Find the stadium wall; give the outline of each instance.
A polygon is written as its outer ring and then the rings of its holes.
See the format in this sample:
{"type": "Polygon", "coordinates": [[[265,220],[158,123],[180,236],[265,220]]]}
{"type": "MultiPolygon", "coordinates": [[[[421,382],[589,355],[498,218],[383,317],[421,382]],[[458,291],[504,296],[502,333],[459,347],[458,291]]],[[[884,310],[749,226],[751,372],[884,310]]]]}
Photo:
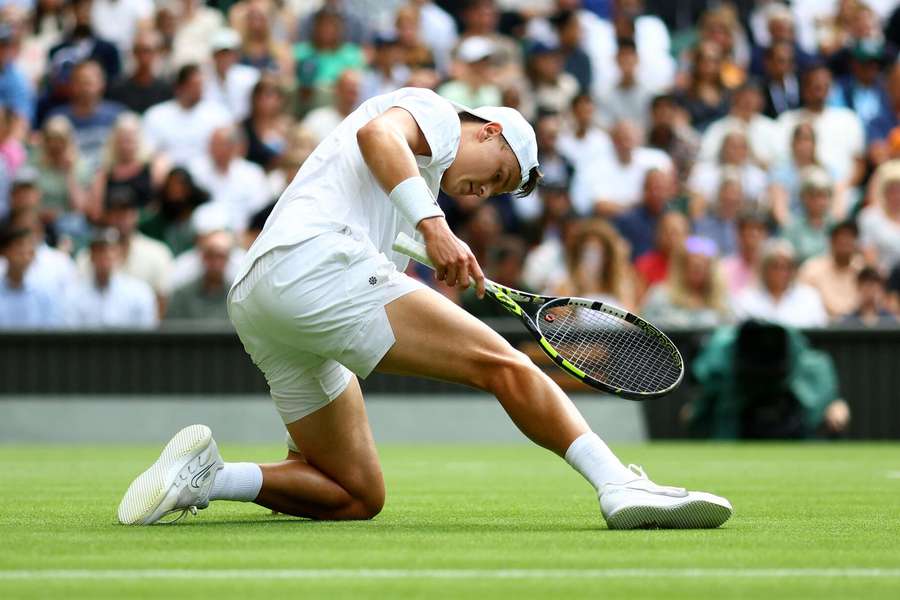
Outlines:
{"type": "MultiPolygon", "coordinates": [[[[266,395],[266,383],[244,352],[237,337],[231,331],[186,325],[152,332],[26,332],[0,334],[0,405],[52,396],[56,402],[85,397],[126,402],[154,398],[162,400],[199,401],[211,398],[266,395]]],[[[853,417],[848,435],[852,439],[900,439],[900,407],[895,399],[900,383],[900,330],[831,329],[807,331],[813,345],[828,352],[836,363],[842,395],[851,406],[853,417]]],[[[472,389],[418,378],[402,378],[374,374],[362,384],[374,404],[384,397],[400,403],[405,399],[418,401],[472,394],[472,389]]],[[[689,379],[679,390],[668,397],[638,405],[643,414],[644,427],[651,438],[679,438],[687,435],[679,425],[678,411],[695,391],[689,379]]],[[[701,346],[708,331],[673,331],[672,336],[689,362],[701,346]]],[[[529,340],[515,322],[498,321],[491,324],[516,345],[529,340]]],[[[566,379],[573,393],[590,391],[566,379]]]]}

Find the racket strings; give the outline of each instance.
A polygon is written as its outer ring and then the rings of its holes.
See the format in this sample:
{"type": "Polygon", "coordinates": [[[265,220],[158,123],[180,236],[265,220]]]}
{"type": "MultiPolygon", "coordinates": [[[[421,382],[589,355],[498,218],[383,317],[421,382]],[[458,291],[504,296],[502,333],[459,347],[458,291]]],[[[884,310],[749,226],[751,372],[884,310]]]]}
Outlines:
{"type": "Polygon", "coordinates": [[[542,334],[558,353],[576,367],[595,379],[615,388],[636,392],[655,392],[667,389],[680,380],[682,367],[668,340],[612,315],[588,307],[572,305],[562,305],[539,311],[537,322],[542,334]]]}

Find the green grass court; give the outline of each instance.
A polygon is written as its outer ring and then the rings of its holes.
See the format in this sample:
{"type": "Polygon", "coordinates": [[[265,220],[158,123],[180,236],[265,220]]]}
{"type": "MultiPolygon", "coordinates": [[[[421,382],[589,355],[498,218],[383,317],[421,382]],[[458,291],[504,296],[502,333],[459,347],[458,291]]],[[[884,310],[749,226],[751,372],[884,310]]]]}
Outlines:
{"type": "MultiPolygon", "coordinates": [[[[130,479],[157,456],[160,446],[0,446],[0,598],[120,598],[124,597],[229,598],[479,598],[483,597],[546,598],[900,598],[900,444],[775,445],[656,444],[614,448],[624,460],[644,465],[653,480],[712,491],[730,498],[736,514],[720,531],[606,531],[592,490],[569,467],[545,451],[529,446],[390,446],[380,449],[389,491],[386,510],[373,522],[322,523],[272,516],[256,505],[220,502],[172,527],[125,528],[115,523],[115,508],[130,479]]],[[[244,447],[220,443],[225,460],[267,460],[280,457],[280,447],[244,447]]]]}

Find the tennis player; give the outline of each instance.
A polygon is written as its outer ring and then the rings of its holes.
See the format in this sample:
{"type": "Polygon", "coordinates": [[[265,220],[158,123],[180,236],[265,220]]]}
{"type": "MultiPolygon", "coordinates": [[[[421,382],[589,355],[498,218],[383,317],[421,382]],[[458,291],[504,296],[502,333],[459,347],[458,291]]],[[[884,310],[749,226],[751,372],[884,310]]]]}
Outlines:
{"type": "Polygon", "coordinates": [[[266,377],[272,397],[289,435],[289,459],[272,464],[224,463],[207,426],[191,425],[174,436],[156,462],[132,483],[118,508],[118,519],[125,524],[150,524],[175,511],[194,513],[216,500],[250,501],[286,514],[323,520],[371,519],[381,511],[385,500],[384,480],[357,378],[380,372],[423,376],[463,384],[494,394],[517,427],[533,441],[562,457],[598,491],[601,511],[610,528],[661,527],[718,527],[732,515],[728,500],[709,494],[653,484],[637,466],[625,466],[590,428],[572,402],[552,380],[498,334],[435,291],[404,274],[408,259],[390,249],[398,232],[423,239],[439,280],[464,289],[474,280],[478,296],[484,295],[484,275],[469,247],[452,233],[435,199],[439,188],[451,196],[476,195],[483,199],[505,192],[531,193],[540,178],[535,135],[527,121],[514,109],[497,107],[470,109],[452,103],[425,89],[405,88],[367,100],[318,145],[286,189],[249,253],[228,297],[229,314],[247,352],[266,377]]]}

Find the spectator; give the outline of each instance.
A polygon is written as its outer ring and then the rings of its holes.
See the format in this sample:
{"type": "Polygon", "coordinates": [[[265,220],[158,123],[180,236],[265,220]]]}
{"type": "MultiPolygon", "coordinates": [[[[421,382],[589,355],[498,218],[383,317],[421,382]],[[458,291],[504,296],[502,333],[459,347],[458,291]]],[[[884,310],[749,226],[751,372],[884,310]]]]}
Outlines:
{"type": "Polygon", "coordinates": [[[257,165],[242,158],[244,141],[239,130],[232,126],[217,128],[211,135],[207,152],[191,161],[188,169],[197,185],[208,191],[210,195],[210,201],[193,214],[194,223],[201,223],[212,212],[217,212],[224,216],[228,228],[235,232],[240,232],[245,229],[252,215],[271,201],[265,172],[257,165]]]}
{"type": "MultiPolygon", "coordinates": [[[[69,255],[63,251],[48,245],[45,225],[41,218],[43,213],[40,190],[37,184],[37,175],[34,170],[27,167],[20,170],[13,181],[10,194],[11,215],[8,224],[15,229],[24,228],[32,231],[34,244],[34,259],[25,275],[29,281],[55,293],[64,293],[75,280],[77,273],[74,263],[69,255]]],[[[0,258],[0,277],[5,269],[5,261],[0,258]]],[[[57,232],[57,240],[62,236],[57,232]]]]}
{"type": "Polygon", "coordinates": [[[166,154],[173,163],[182,166],[205,151],[210,134],[215,128],[231,123],[232,119],[228,111],[217,104],[203,100],[203,79],[198,66],[193,63],[180,68],[176,79],[174,99],[155,105],[148,110],[144,116],[144,135],[154,152],[166,154]]]}
{"type": "Polygon", "coordinates": [[[62,323],[62,313],[55,290],[29,280],[26,274],[35,257],[35,246],[32,230],[25,228],[15,228],[5,225],[0,231],[0,252],[5,260],[5,272],[0,279],[0,329],[42,329],[59,327],[62,323]]]}
{"type": "Polygon", "coordinates": [[[123,105],[102,99],[106,83],[103,71],[99,64],[93,61],[86,61],[76,65],[71,72],[71,96],[68,102],[52,110],[48,116],[64,116],[72,123],[75,139],[80,155],[92,169],[99,166],[103,147],[117,117],[124,109],[123,105]]]}
{"type": "MultiPolygon", "coordinates": [[[[195,242],[192,247],[179,254],[174,263],[172,271],[171,284],[174,289],[182,288],[203,277],[204,267],[202,252],[207,237],[224,235],[233,240],[234,234],[227,230],[224,222],[208,222],[204,228],[199,228],[196,232],[195,242]]],[[[243,259],[246,253],[244,249],[249,247],[261,231],[264,223],[273,205],[254,215],[249,227],[243,234],[241,239],[253,238],[243,246],[232,243],[225,269],[224,279],[230,284],[239,273],[243,259]],[[261,219],[256,218],[264,213],[265,217],[261,219]]]]}
{"type": "Polygon", "coordinates": [[[259,79],[260,71],[255,68],[239,63],[240,35],[234,29],[224,28],[215,32],[210,42],[212,61],[208,68],[204,70],[203,101],[217,104],[229,112],[233,121],[238,122],[246,118],[249,108],[251,90],[259,79]]]}
{"type": "Polygon", "coordinates": [[[564,71],[563,57],[559,47],[546,45],[540,42],[535,42],[528,49],[526,57],[526,74],[529,86],[529,92],[538,111],[559,112],[566,110],[579,90],[578,83],[574,76],[564,71]]]}
{"type": "Polygon", "coordinates": [[[103,229],[96,233],[90,244],[90,267],[89,271],[67,300],[67,321],[71,327],[87,329],[124,328],[133,329],[153,329],[158,323],[157,309],[153,291],[147,283],[128,274],[119,269],[121,258],[121,239],[116,229],[103,229]]]}
{"type": "MultiPolygon", "coordinates": [[[[557,149],[561,123],[558,115],[552,113],[541,116],[534,125],[538,150],[538,161],[541,166],[545,181],[555,182],[560,185],[568,186],[573,174],[573,166],[557,149]]],[[[543,187],[538,185],[532,193],[527,196],[513,198],[514,207],[518,217],[526,221],[532,221],[540,215],[542,207],[542,197],[543,187]]]]}
{"type": "Polygon", "coordinates": [[[681,327],[711,327],[723,324],[731,320],[731,312],[727,296],[727,287],[717,265],[716,258],[718,251],[714,242],[707,238],[693,236],[686,239],[684,246],[674,251],[670,268],[664,281],[650,289],[641,314],[652,322],[664,328],[681,327]]]}
{"type": "Polygon", "coordinates": [[[495,81],[494,67],[492,63],[494,52],[493,41],[484,37],[474,36],[466,39],[459,45],[456,54],[457,61],[455,77],[440,86],[437,91],[442,96],[452,101],[467,107],[476,108],[482,106],[495,106],[501,104],[501,92],[495,81]]]}
{"type": "Polygon", "coordinates": [[[556,13],[548,19],[555,31],[563,59],[564,70],[576,79],[581,93],[590,92],[593,88],[593,69],[590,57],[582,48],[582,30],[576,10],[565,9],[556,13]]]}
{"type": "Polygon", "coordinates": [[[763,245],[768,236],[765,219],[760,213],[752,211],[745,211],[737,218],[737,251],[721,260],[721,265],[731,296],[735,297],[748,287],[756,284],[760,265],[763,245]]]}
{"type": "Polygon", "coordinates": [[[366,100],[372,97],[393,91],[404,86],[410,78],[411,70],[402,60],[402,50],[396,37],[383,35],[375,37],[372,61],[363,76],[361,88],[361,99],[366,100]]]}
{"type": "Polygon", "coordinates": [[[293,179],[296,173],[315,149],[317,142],[316,138],[300,124],[292,124],[286,133],[285,150],[276,164],[274,169],[268,173],[269,190],[273,198],[279,197],[293,179]]]}
{"type": "Polygon", "coordinates": [[[0,23],[0,106],[8,107],[12,111],[13,119],[7,126],[12,136],[23,140],[30,128],[30,124],[34,114],[35,102],[32,87],[25,74],[16,63],[16,55],[17,49],[14,29],[7,23],[0,23]]]}
{"type": "Polygon", "coordinates": [[[191,218],[195,209],[209,200],[209,194],[195,184],[189,172],[184,168],[176,167],[167,174],[155,195],[154,201],[140,220],[139,229],[143,234],[165,243],[176,257],[193,246],[195,234],[191,218]]]}
{"type": "Polygon", "coordinates": [[[153,0],[93,0],[91,11],[91,23],[98,36],[116,45],[121,53],[126,53],[131,47],[135,37],[139,30],[146,29],[150,26],[154,10],[153,0]]]}
{"type": "Polygon", "coordinates": [[[540,184],[543,206],[542,214],[534,225],[534,231],[527,240],[536,244],[527,254],[523,269],[523,281],[529,289],[540,290],[550,289],[550,282],[559,280],[565,275],[565,254],[564,249],[572,240],[574,231],[579,222],[571,212],[571,204],[567,186],[558,182],[541,180],[540,184]]]}
{"type": "Polygon", "coordinates": [[[224,20],[222,12],[206,5],[202,0],[174,0],[172,15],[174,29],[170,44],[171,54],[169,61],[174,71],[180,69],[184,66],[192,64],[204,64],[210,57],[210,43],[216,31],[220,30],[224,25],[224,20]]]}
{"type": "Polygon", "coordinates": [[[242,124],[242,131],[247,141],[246,158],[268,171],[276,167],[281,156],[284,152],[291,120],[285,113],[286,98],[284,92],[273,75],[264,72],[253,88],[250,98],[250,113],[242,124]]]}
{"type": "Polygon", "coordinates": [[[51,49],[48,56],[47,96],[43,101],[43,112],[36,117],[38,125],[42,124],[46,112],[67,101],[70,93],[69,87],[73,67],[87,61],[93,61],[102,67],[105,81],[116,81],[121,70],[121,62],[119,52],[115,45],[97,35],[93,28],[92,21],[93,0],[73,0],[71,5],[72,17],[72,28],[68,30],[62,41],[51,49]]]}
{"type": "Polygon", "coordinates": [[[850,56],[850,74],[839,79],[835,96],[838,105],[852,110],[859,118],[866,132],[866,141],[870,142],[878,137],[875,129],[883,119],[893,117],[890,100],[887,93],[882,75],[883,67],[889,62],[883,45],[880,41],[870,40],[862,40],[855,43],[850,56]]]}
{"type": "Polygon", "coordinates": [[[419,38],[427,42],[433,56],[437,71],[443,74],[447,73],[449,67],[451,50],[457,45],[458,35],[456,23],[452,17],[434,2],[430,0],[413,0],[412,3],[418,8],[419,16],[419,38]]]}
{"type": "Polygon", "coordinates": [[[595,104],[588,93],[580,93],[573,98],[570,108],[571,119],[564,131],[560,133],[557,145],[559,152],[571,163],[576,167],[580,164],[611,155],[614,151],[609,135],[598,125],[595,119],[595,104]]]}
{"type": "Polygon", "coordinates": [[[521,79],[523,71],[522,67],[524,63],[520,46],[514,39],[498,32],[499,13],[495,0],[465,0],[462,6],[460,14],[462,25],[460,43],[473,36],[487,37],[492,41],[494,49],[494,63],[498,70],[498,83],[502,85],[521,79]]]}
{"type": "Polygon", "coordinates": [[[92,188],[92,203],[91,214],[98,216],[102,214],[104,201],[116,188],[129,188],[133,193],[138,207],[142,209],[152,200],[155,189],[161,182],[168,168],[167,162],[163,156],[152,161],[142,135],[140,118],[134,113],[127,112],[119,115],[107,141],[101,167],[96,176],[92,188]]]}
{"type": "Polygon", "coordinates": [[[614,126],[612,133],[612,140],[614,152],[610,155],[593,157],[593,161],[580,164],[577,169],[572,191],[573,206],[580,215],[587,215],[592,213],[605,217],[613,217],[626,211],[639,202],[647,173],[652,169],[672,170],[672,163],[668,156],[659,150],[638,146],[639,134],[634,124],[628,121],[621,121],[614,126]]]}
{"type": "Polygon", "coordinates": [[[871,267],[865,267],[858,272],[857,279],[858,290],[855,295],[857,300],[852,311],[846,314],[841,323],[847,325],[874,327],[897,326],[897,317],[887,309],[887,301],[884,279],[877,270],[871,267]]]}
{"type": "MultiPolygon", "coordinates": [[[[370,33],[370,28],[367,24],[373,16],[371,12],[375,7],[367,4],[361,11],[359,6],[354,6],[354,3],[343,0],[323,0],[322,5],[324,9],[337,16],[342,24],[345,38],[351,43],[361,46],[369,41],[370,33]]],[[[305,40],[310,38],[314,35],[314,31],[319,15],[318,10],[301,20],[298,30],[298,35],[292,37],[305,40]]]]}
{"type": "Polygon", "coordinates": [[[360,99],[360,92],[361,76],[359,72],[354,70],[347,70],[340,74],[335,84],[333,100],[331,105],[321,107],[310,111],[302,121],[303,126],[320,141],[330,133],[358,106],[360,99]]]}
{"type": "Polygon", "coordinates": [[[650,121],[648,133],[648,146],[662,151],[669,155],[675,167],[678,180],[684,181],[693,166],[699,149],[700,141],[699,134],[691,127],[687,113],[679,107],[675,97],[664,93],[653,98],[650,105],[650,121]]]}
{"type": "Polygon", "coordinates": [[[266,12],[267,3],[249,2],[246,6],[241,23],[240,31],[242,40],[239,60],[241,64],[254,68],[263,73],[269,73],[277,76],[280,80],[289,81],[293,79],[295,71],[292,50],[290,46],[273,34],[272,20],[279,17],[272,11],[266,12]]]}
{"type": "Polygon", "coordinates": [[[838,397],[836,374],[831,358],[823,352],[812,349],[804,336],[798,331],[775,324],[750,321],[735,327],[721,328],[714,333],[692,365],[693,376],[701,387],[699,396],[688,406],[687,415],[694,433],[719,439],[758,439],[832,437],[840,435],[846,430],[850,415],[848,405],[838,397]]]}
{"type": "Polygon", "coordinates": [[[695,234],[713,241],[721,255],[730,255],[737,251],[737,219],[744,203],[743,189],[739,173],[727,171],[722,176],[715,202],[711,211],[694,221],[693,228],[695,234]]]}
{"type": "Polygon", "coordinates": [[[823,169],[816,167],[808,167],[801,175],[800,193],[803,211],[801,216],[792,220],[783,231],[783,237],[789,241],[795,250],[798,263],[802,263],[811,257],[826,253],[828,242],[828,231],[833,223],[829,215],[829,210],[832,198],[832,183],[828,175],[823,169]]]}
{"type": "Polygon", "coordinates": [[[756,75],[763,74],[763,58],[770,47],[779,43],[788,45],[792,48],[798,70],[802,71],[810,65],[813,59],[800,45],[796,40],[794,16],[790,9],[786,6],[775,1],[766,6],[764,16],[766,25],[767,39],[768,46],[755,46],[751,61],[751,72],[756,75]]]}
{"type": "Polygon", "coordinates": [[[741,319],[761,319],[792,327],[821,327],[827,324],[827,316],[817,289],[796,281],[796,261],[794,251],[789,242],[777,239],[769,241],[763,251],[760,269],[759,283],[746,289],[738,295],[735,301],[735,312],[741,319]]]}
{"type": "Polygon", "coordinates": [[[654,247],[641,255],[634,261],[639,287],[639,300],[643,299],[644,295],[648,289],[666,279],[673,253],[682,247],[690,231],[690,223],[683,214],[676,211],[670,211],[663,214],[657,224],[654,247]]]}
{"type": "Polygon", "coordinates": [[[739,130],[745,133],[750,149],[752,161],[764,168],[774,161],[779,150],[778,146],[779,130],[775,121],[761,114],[763,100],[758,86],[754,83],[746,83],[735,90],[729,115],[712,123],[704,132],[698,158],[703,161],[714,160],[722,146],[725,135],[732,131],[739,130]]]}
{"type": "MultiPolygon", "coordinates": [[[[791,150],[790,157],[775,164],[769,171],[770,183],[770,194],[773,216],[778,223],[784,225],[802,215],[803,209],[800,197],[801,174],[809,169],[823,168],[817,157],[815,128],[808,122],[801,122],[795,126],[791,138],[791,150]]],[[[833,193],[833,214],[840,218],[845,211],[844,190],[835,183],[833,193]]],[[[826,171],[834,182],[833,172],[826,171]]]]}
{"type": "Polygon", "coordinates": [[[800,86],[796,75],[793,45],[787,42],[773,42],[764,52],[762,81],[765,103],[763,112],[768,118],[776,119],[783,113],[798,108],[800,104],[800,86]]]}
{"type": "Polygon", "coordinates": [[[677,96],[682,107],[687,111],[692,126],[701,132],[713,122],[727,114],[730,100],[729,92],[721,78],[722,54],[720,47],[708,41],[700,44],[693,50],[686,88],[677,96]]]}
{"type": "Polygon", "coordinates": [[[798,281],[810,285],[819,291],[826,311],[832,320],[840,319],[856,308],[858,302],[857,291],[857,278],[864,265],[858,246],[858,229],[854,221],[845,221],[832,226],[830,233],[830,249],[829,253],[811,258],[805,262],[799,272],[798,281]]]}
{"type": "Polygon", "coordinates": [[[171,84],[159,75],[159,60],[162,41],[158,32],[151,30],[136,32],[132,52],[132,73],[111,83],[107,94],[108,98],[121,104],[136,113],[143,114],[152,106],[169,100],[174,96],[171,84]]]}
{"type": "Polygon", "coordinates": [[[4,163],[8,173],[13,174],[23,165],[27,158],[26,150],[21,140],[16,136],[15,131],[17,117],[15,113],[7,106],[0,104],[0,160],[4,163]]]}
{"type": "Polygon", "coordinates": [[[869,262],[877,265],[886,272],[900,264],[900,161],[891,161],[881,166],[873,179],[877,179],[875,202],[861,211],[859,221],[861,242],[869,262]]]}
{"type": "MultiPolygon", "coordinates": [[[[113,190],[106,199],[105,221],[108,226],[116,230],[118,250],[114,258],[119,262],[122,272],[149,285],[156,295],[160,315],[164,313],[165,302],[169,294],[169,278],[172,266],[172,252],[162,243],[148,237],[137,230],[139,214],[134,193],[128,188],[124,187],[113,190]]],[[[93,280],[92,267],[92,252],[81,251],[76,259],[81,275],[89,280],[93,280]]]]}
{"type": "Polygon", "coordinates": [[[725,134],[715,162],[698,162],[693,168],[687,182],[687,186],[691,197],[690,212],[696,218],[703,216],[715,197],[725,176],[735,176],[740,181],[744,199],[743,208],[759,208],[765,204],[764,194],[768,183],[767,175],[751,161],[747,137],[742,130],[734,130],[725,134]]]}
{"type": "Polygon", "coordinates": [[[638,125],[642,132],[646,130],[648,123],[648,115],[650,103],[653,97],[653,89],[637,79],[639,58],[634,40],[625,38],[619,40],[616,55],[616,63],[618,67],[619,76],[608,89],[596,91],[598,102],[608,123],[614,123],[621,120],[629,120],[638,125]]]}
{"type": "Polygon", "coordinates": [[[57,116],[46,120],[40,134],[29,164],[37,173],[36,181],[41,193],[45,221],[63,225],[66,233],[83,233],[84,219],[84,211],[89,210],[89,197],[86,191],[93,173],[91,168],[81,157],[75,141],[72,125],[65,116],[57,116]],[[68,228],[63,224],[67,221],[73,225],[68,228]],[[63,223],[57,222],[62,217],[63,223]]]}
{"type": "Polygon", "coordinates": [[[399,7],[395,16],[395,28],[398,44],[401,51],[402,63],[414,72],[421,70],[427,70],[433,73],[436,81],[440,79],[435,70],[437,66],[436,60],[429,45],[428,39],[420,35],[421,29],[420,13],[415,6],[408,5],[399,7]]]}
{"type": "Polygon", "coordinates": [[[797,124],[804,121],[810,121],[815,129],[818,161],[831,172],[835,173],[836,181],[854,185],[860,182],[864,171],[863,159],[865,146],[865,138],[862,124],[858,116],[848,109],[841,107],[828,106],[826,102],[828,97],[832,79],[831,74],[824,65],[813,66],[803,74],[801,91],[803,103],[801,108],[784,113],[777,119],[782,131],[784,152],[786,153],[789,146],[788,142],[797,124]]]}
{"type": "Polygon", "coordinates": [[[644,177],[642,199],[640,203],[619,214],[613,222],[620,234],[627,240],[630,245],[632,259],[639,257],[652,248],[654,241],[654,233],[658,227],[659,221],[668,208],[671,201],[674,188],[674,183],[670,172],[657,169],[650,169],[644,177]]]}
{"type": "Polygon", "coordinates": [[[205,236],[198,246],[203,264],[203,274],[189,283],[174,290],[166,315],[167,320],[187,319],[194,320],[212,320],[228,322],[228,315],[226,307],[226,296],[232,282],[225,274],[229,258],[234,242],[233,236],[226,231],[219,231],[205,236]]]}
{"type": "Polygon", "coordinates": [[[714,8],[707,9],[701,16],[699,26],[699,43],[710,42],[718,46],[722,52],[721,79],[729,89],[742,85],[746,80],[747,75],[746,71],[750,60],[750,52],[749,41],[743,29],[734,6],[730,4],[722,4],[714,8]]]}
{"type": "Polygon", "coordinates": [[[627,257],[627,250],[623,240],[608,223],[600,219],[593,219],[582,222],[575,232],[572,242],[565,250],[566,275],[562,280],[550,283],[550,293],[555,295],[584,297],[610,303],[628,310],[635,309],[636,292],[634,279],[627,257]]]}
{"type": "Polygon", "coordinates": [[[344,33],[344,22],[340,14],[331,9],[325,8],[315,14],[311,36],[308,41],[302,41],[294,46],[294,57],[297,71],[296,76],[301,87],[310,88],[318,86],[325,87],[332,85],[345,70],[365,67],[365,60],[361,49],[358,45],[346,40],[344,33]]]}

